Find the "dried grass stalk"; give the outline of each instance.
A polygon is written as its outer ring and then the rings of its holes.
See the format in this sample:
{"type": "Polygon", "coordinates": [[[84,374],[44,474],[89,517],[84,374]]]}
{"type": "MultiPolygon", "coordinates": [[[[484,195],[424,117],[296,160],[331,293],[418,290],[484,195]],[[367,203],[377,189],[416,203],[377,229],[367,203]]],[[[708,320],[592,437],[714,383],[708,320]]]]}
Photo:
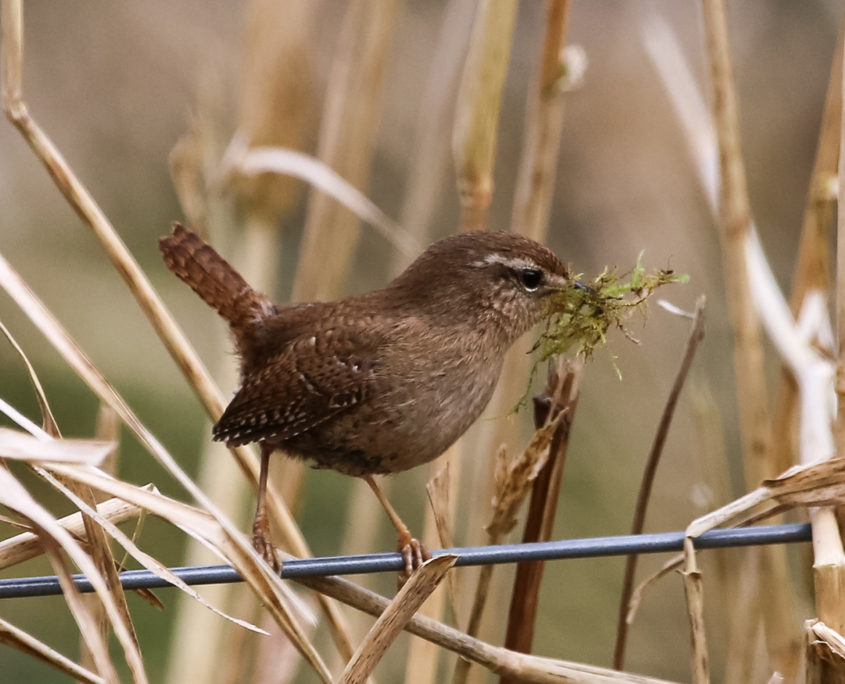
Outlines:
{"type": "Polygon", "coordinates": [[[340,680],[343,684],[362,684],[372,672],[389,647],[428,597],[434,591],[457,560],[457,556],[444,554],[426,562],[414,572],[379,617],[348,663],[340,680]]]}
{"type": "MultiPolygon", "coordinates": [[[[43,552],[41,548],[37,535],[31,532],[25,532],[0,541],[0,569],[7,568],[36,557],[43,552]]],[[[138,517],[142,510],[133,504],[128,503],[118,498],[111,498],[97,505],[98,514],[115,525],[129,519],[138,517]]],[[[85,533],[81,512],[76,512],[55,521],[63,527],[74,537],[84,539],[85,533]]],[[[153,485],[147,484],[144,489],[151,490],[153,485]]]]}
{"type": "Polygon", "coordinates": [[[493,191],[493,172],[497,140],[497,130],[502,93],[508,66],[513,29],[517,6],[516,0],[481,0],[478,4],[469,50],[458,96],[452,142],[462,214],[461,230],[479,230],[487,228],[487,214],[493,191]]]}
{"type": "Polygon", "coordinates": [[[34,500],[17,480],[7,471],[0,468],[0,503],[27,519],[38,536],[60,582],[69,608],[80,629],[80,633],[91,652],[98,672],[109,682],[118,682],[117,675],[108,652],[107,644],[95,620],[70,577],[70,571],[60,551],[65,550],[75,563],[91,582],[97,595],[107,610],[109,618],[120,643],[135,682],[147,682],[142,659],[132,632],[127,624],[108,587],[105,579],[91,559],[65,529],[59,525],[49,512],[34,500]]]}
{"type": "Polygon", "coordinates": [[[746,482],[756,482],[769,473],[770,436],[766,386],[758,318],[754,307],[745,254],[746,240],[751,231],[751,217],[744,164],[741,151],[736,93],[732,69],[724,0],[702,0],[706,48],[711,78],[713,118],[717,135],[721,173],[719,208],[721,238],[727,294],[734,334],[734,361],[746,482]]]}
{"type": "Polygon", "coordinates": [[[0,642],[6,645],[21,651],[51,666],[78,681],[94,684],[103,684],[107,680],[88,669],[84,668],[29,634],[0,618],[0,642]]]}

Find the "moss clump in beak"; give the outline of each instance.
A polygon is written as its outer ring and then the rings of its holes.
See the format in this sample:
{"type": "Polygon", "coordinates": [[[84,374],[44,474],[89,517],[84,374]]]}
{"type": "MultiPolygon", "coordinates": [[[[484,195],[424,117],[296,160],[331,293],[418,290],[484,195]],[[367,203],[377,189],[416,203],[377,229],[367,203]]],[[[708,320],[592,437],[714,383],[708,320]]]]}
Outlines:
{"type": "Polygon", "coordinates": [[[656,289],[666,284],[687,282],[689,276],[676,274],[671,270],[657,269],[647,272],[641,263],[642,252],[633,270],[629,272],[627,280],[614,269],[607,268],[590,283],[574,277],[565,287],[548,296],[547,304],[546,328],[532,350],[539,350],[539,363],[553,355],[566,353],[573,350],[585,358],[591,357],[594,351],[605,343],[608,330],[613,327],[620,329],[628,338],[633,339],[625,327],[625,323],[635,310],[645,313],[646,301],[656,289]]]}

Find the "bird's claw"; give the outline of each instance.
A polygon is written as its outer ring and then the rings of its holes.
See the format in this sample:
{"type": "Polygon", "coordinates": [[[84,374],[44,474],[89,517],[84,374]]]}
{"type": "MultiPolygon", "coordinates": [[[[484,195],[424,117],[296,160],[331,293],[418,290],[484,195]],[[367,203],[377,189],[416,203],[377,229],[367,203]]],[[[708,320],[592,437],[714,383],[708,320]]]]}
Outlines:
{"type": "Polygon", "coordinates": [[[401,588],[410,577],[414,571],[421,567],[423,563],[432,557],[430,553],[424,545],[417,539],[409,535],[406,538],[400,537],[399,542],[399,550],[403,559],[403,570],[399,572],[398,581],[398,586],[401,588]]]}
{"type": "Polygon", "coordinates": [[[264,525],[258,518],[253,525],[252,544],[257,553],[269,564],[277,574],[281,572],[281,565],[269,537],[269,525],[266,524],[266,519],[264,519],[264,525]]]}

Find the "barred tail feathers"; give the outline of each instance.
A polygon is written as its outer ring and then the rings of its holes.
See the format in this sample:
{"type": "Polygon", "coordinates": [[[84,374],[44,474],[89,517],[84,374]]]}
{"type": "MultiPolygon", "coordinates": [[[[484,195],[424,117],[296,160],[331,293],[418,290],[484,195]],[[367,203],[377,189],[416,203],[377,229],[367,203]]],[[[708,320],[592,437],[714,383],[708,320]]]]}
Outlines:
{"type": "Polygon", "coordinates": [[[207,243],[200,236],[175,222],[172,234],[159,240],[159,247],[168,268],[226,320],[237,338],[246,335],[255,322],[273,313],[275,308],[270,300],[264,295],[251,288],[241,275],[207,243]]]}

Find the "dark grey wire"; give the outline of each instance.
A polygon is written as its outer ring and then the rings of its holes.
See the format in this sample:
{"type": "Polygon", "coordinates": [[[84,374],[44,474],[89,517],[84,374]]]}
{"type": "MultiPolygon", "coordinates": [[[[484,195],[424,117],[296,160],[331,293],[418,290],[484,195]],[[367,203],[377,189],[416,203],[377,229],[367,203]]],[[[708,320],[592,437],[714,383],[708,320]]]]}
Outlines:
{"type": "MultiPolygon", "coordinates": [[[[452,553],[458,556],[457,566],[467,566],[506,563],[677,551],[683,548],[684,532],[669,532],[649,534],[561,540],[544,542],[444,549],[432,552],[433,556],[452,553]]],[[[400,553],[372,554],[288,560],[284,562],[282,577],[286,579],[314,576],[395,572],[402,569],[403,563],[400,553]]],[[[810,524],[783,524],[711,531],[696,539],[695,546],[700,549],[800,542],[811,541],[810,524]]],[[[58,578],[53,576],[0,579],[0,599],[55,595],[62,593],[58,578]]],[[[169,569],[189,585],[218,584],[242,581],[240,575],[229,565],[176,567],[169,569]]],[[[172,584],[147,570],[129,570],[118,574],[122,585],[126,590],[168,587],[172,584]]],[[[92,584],[82,575],[73,575],[74,581],[81,592],[93,592],[92,584]]]]}

